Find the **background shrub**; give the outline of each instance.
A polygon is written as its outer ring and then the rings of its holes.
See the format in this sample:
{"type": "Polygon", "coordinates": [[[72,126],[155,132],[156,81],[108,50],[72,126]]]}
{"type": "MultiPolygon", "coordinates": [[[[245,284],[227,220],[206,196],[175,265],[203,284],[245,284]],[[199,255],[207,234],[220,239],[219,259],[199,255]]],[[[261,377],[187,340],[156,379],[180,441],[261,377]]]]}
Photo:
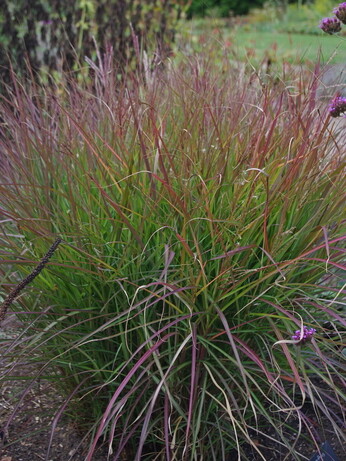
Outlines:
{"type": "Polygon", "coordinates": [[[225,17],[229,16],[231,11],[235,14],[245,14],[249,12],[250,8],[263,5],[265,0],[246,1],[238,0],[193,0],[188,10],[188,16],[205,16],[210,10],[217,11],[219,15],[225,17]]]}
{"type": "MultiPolygon", "coordinates": [[[[251,9],[264,6],[266,8],[277,7],[286,9],[289,3],[295,3],[300,5],[307,4],[312,5],[313,1],[309,0],[269,0],[192,0],[191,4],[188,10],[189,17],[196,16],[204,16],[210,12],[214,12],[223,17],[228,17],[231,13],[237,15],[243,15],[248,13],[251,9]]],[[[324,0],[318,0],[321,5],[324,0]]]]}
{"type": "Polygon", "coordinates": [[[112,46],[113,55],[122,66],[131,63],[139,47],[146,47],[150,42],[154,49],[158,48],[163,56],[167,51],[173,38],[176,21],[180,15],[184,1],[136,0],[79,0],[75,1],[65,0],[33,0],[29,2],[25,0],[4,0],[0,14],[0,35],[3,45],[0,49],[0,77],[10,82],[8,54],[16,72],[27,70],[28,64],[35,72],[43,68],[47,71],[73,70],[76,64],[84,61],[84,55],[92,59],[95,55],[93,37],[101,48],[107,44],[112,46]],[[140,42],[136,45],[134,37],[140,42]]]}

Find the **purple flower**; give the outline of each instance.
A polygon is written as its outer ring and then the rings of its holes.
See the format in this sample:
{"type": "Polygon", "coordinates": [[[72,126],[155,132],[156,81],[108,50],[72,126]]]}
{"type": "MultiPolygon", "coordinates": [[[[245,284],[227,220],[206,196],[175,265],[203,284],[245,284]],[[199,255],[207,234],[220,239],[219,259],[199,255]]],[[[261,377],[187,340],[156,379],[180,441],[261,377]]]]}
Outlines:
{"type": "Polygon", "coordinates": [[[301,330],[296,330],[294,335],[292,337],[293,340],[298,341],[299,341],[299,345],[303,344],[311,340],[313,336],[316,332],[316,329],[312,328],[307,328],[305,325],[303,328],[303,335],[301,335],[301,330]]]}
{"type": "Polygon", "coordinates": [[[338,117],[346,114],[346,98],[340,96],[336,96],[331,102],[329,106],[329,112],[330,116],[334,117],[338,117]]]}
{"type": "Polygon", "coordinates": [[[346,24],[346,2],[342,2],[344,3],[339,4],[339,6],[334,9],[333,12],[338,19],[344,24],[346,24]]]}
{"type": "Polygon", "coordinates": [[[319,26],[321,30],[325,31],[324,32],[332,35],[333,34],[341,31],[341,25],[340,21],[336,18],[332,17],[334,18],[325,18],[321,21],[319,26]]]}

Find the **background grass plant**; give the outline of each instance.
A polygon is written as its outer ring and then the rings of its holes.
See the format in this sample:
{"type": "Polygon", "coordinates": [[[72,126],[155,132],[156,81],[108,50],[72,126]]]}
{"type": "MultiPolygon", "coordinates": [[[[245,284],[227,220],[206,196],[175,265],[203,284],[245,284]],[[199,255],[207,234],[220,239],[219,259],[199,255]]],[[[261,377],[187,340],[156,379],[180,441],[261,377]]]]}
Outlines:
{"type": "MultiPolygon", "coordinates": [[[[292,459],[300,459],[288,437],[291,417],[299,420],[299,432],[309,430],[312,445],[318,442],[305,416],[303,405],[308,399],[317,413],[324,413],[341,439],[343,422],[330,408],[328,402],[343,402],[342,349],[344,279],[345,231],[345,163],[341,133],[316,95],[319,83],[319,68],[307,72],[286,69],[278,79],[229,64],[228,56],[215,62],[211,52],[158,66],[120,82],[109,56],[92,68],[93,79],[78,85],[71,80],[50,90],[15,82],[14,89],[1,103],[1,221],[2,259],[0,267],[6,292],[31,271],[57,237],[64,239],[52,259],[15,306],[24,331],[15,341],[4,341],[4,357],[18,364],[31,361],[39,367],[32,380],[49,375],[67,398],[53,419],[51,435],[61,414],[67,411],[90,440],[89,461],[100,441],[107,441],[112,459],[148,459],[225,460],[234,448],[239,459],[245,459],[244,442],[261,454],[253,439],[253,433],[268,434],[267,427],[275,429],[277,442],[287,447],[292,459]],[[316,328],[316,334],[304,345],[290,338],[297,329],[316,328]]],[[[10,379],[12,366],[3,366],[2,381],[10,379]]],[[[3,430],[11,428],[11,418],[3,430]]]]}

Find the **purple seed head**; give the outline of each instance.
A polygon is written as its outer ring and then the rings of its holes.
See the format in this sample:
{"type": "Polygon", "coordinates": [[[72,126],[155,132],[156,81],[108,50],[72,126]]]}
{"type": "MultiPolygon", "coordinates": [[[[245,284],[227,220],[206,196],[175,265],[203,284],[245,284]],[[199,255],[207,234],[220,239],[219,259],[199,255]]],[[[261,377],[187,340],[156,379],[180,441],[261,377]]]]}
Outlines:
{"type": "Polygon", "coordinates": [[[346,115],[346,97],[336,96],[331,102],[329,106],[329,112],[330,116],[334,117],[338,117],[344,115],[346,115]]]}
{"type": "Polygon", "coordinates": [[[307,328],[305,325],[303,328],[303,335],[301,331],[302,330],[296,330],[294,335],[292,337],[293,340],[298,341],[299,341],[299,345],[303,344],[311,340],[314,334],[316,333],[316,329],[312,328],[307,328]]]}
{"type": "Polygon", "coordinates": [[[332,17],[334,18],[325,18],[321,21],[319,26],[322,31],[331,35],[333,34],[341,31],[341,24],[339,20],[339,19],[332,17]]]}
{"type": "Polygon", "coordinates": [[[339,3],[338,7],[334,8],[333,12],[338,19],[339,20],[344,24],[346,24],[346,2],[344,2],[340,4],[339,3]]]}

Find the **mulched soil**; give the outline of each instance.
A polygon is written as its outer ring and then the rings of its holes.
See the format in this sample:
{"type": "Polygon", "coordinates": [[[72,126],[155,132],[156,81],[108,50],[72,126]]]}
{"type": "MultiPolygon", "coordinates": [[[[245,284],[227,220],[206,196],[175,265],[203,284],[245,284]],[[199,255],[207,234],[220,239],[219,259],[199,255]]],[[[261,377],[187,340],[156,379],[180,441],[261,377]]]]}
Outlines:
{"type": "MultiPolygon", "coordinates": [[[[88,446],[79,432],[66,418],[62,418],[55,430],[49,455],[46,457],[51,431],[51,425],[54,412],[57,406],[64,401],[51,384],[43,381],[35,384],[27,394],[20,409],[10,426],[6,445],[0,441],[0,461],[84,461],[88,446]]],[[[306,404],[304,408],[312,431],[319,439],[321,443],[327,440],[333,448],[340,461],[346,460],[346,448],[338,438],[331,427],[327,418],[322,416],[318,419],[314,413],[312,405],[306,404]]],[[[27,381],[18,379],[14,381],[8,381],[3,383],[0,389],[0,428],[5,423],[14,409],[13,396],[21,392],[27,385],[27,381]]],[[[290,461],[294,458],[280,445],[257,433],[253,432],[253,440],[265,457],[266,461],[290,461]]],[[[307,429],[304,429],[296,444],[296,452],[301,460],[309,460],[317,450],[311,443],[311,437],[307,429]]],[[[293,442],[297,438],[298,428],[298,421],[292,416],[289,422],[293,430],[285,435],[293,442]]],[[[106,461],[108,457],[107,447],[102,446],[93,457],[93,461],[106,461]]],[[[16,334],[13,323],[6,321],[5,329],[0,334],[12,337],[16,334]]],[[[245,446],[244,451],[250,460],[259,461],[261,457],[249,446],[245,446]]],[[[330,408],[340,419],[344,418],[342,409],[335,405],[330,408]]],[[[264,428],[261,430],[268,436],[275,437],[275,433],[272,429],[264,428]]],[[[23,368],[16,372],[19,378],[28,372],[30,368],[23,368]]],[[[230,453],[227,461],[238,461],[237,453],[230,453]]],[[[151,458],[146,456],[143,460],[150,461],[151,458]]],[[[4,438],[5,433],[0,435],[4,438]]]]}

